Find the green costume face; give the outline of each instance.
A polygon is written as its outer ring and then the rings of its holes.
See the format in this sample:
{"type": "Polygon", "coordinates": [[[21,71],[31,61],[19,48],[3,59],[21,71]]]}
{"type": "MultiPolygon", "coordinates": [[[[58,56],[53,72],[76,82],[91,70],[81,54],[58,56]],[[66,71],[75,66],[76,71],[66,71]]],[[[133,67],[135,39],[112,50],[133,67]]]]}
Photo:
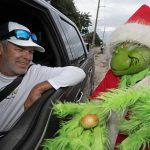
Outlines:
{"type": "Polygon", "coordinates": [[[150,48],[148,48],[142,45],[134,43],[121,43],[115,47],[115,50],[112,56],[111,65],[112,70],[115,75],[120,75],[118,76],[133,74],[137,73],[147,68],[150,64],[150,48]]]}

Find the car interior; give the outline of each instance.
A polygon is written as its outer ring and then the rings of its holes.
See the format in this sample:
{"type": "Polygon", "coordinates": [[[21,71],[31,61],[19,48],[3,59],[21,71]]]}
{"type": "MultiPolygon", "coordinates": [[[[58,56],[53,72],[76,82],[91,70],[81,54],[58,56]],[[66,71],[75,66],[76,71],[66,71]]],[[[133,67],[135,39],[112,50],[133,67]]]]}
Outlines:
{"type": "MultiPolygon", "coordinates": [[[[40,12],[38,7],[37,9],[35,4],[35,6],[26,5],[23,3],[18,3],[17,5],[13,5],[13,3],[10,5],[6,5],[6,7],[5,7],[2,5],[0,5],[0,24],[1,24],[8,21],[12,21],[17,22],[26,26],[34,33],[37,35],[38,39],[38,44],[44,47],[46,51],[43,53],[35,52],[34,59],[33,58],[34,63],[39,63],[43,65],[50,66],[60,66],[60,64],[61,58],[59,58],[58,51],[54,49],[56,49],[56,43],[52,37],[53,37],[53,30],[48,28],[46,24],[50,24],[49,20],[46,20],[44,16],[45,14],[43,13],[47,13],[45,9],[43,8],[40,9],[44,9],[41,11],[40,12]],[[50,35],[51,33],[51,37],[50,35]]],[[[11,2],[12,1],[8,2],[11,3],[11,2]]]]}

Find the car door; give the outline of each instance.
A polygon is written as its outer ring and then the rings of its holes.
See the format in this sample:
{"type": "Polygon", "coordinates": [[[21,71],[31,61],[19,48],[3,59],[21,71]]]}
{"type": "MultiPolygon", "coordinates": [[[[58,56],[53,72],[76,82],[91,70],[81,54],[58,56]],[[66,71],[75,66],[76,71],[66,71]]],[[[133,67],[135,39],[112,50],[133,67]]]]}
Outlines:
{"type": "MultiPolygon", "coordinates": [[[[83,97],[84,98],[90,95],[94,85],[94,75],[95,71],[94,62],[94,57],[93,52],[90,51],[88,52],[83,40],[80,33],[75,25],[65,18],[61,17],[63,16],[58,16],[61,29],[61,34],[63,38],[66,48],[68,57],[71,65],[73,65],[77,66],[81,68],[85,71],[86,75],[86,79],[82,82],[84,83],[78,87],[78,92],[75,93],[79,93],[75,96],[75,101],[81,101],[83,97]]],[[[73,96],[68,95],[68,97],[70,97],[71,98],[73,96]]]]}

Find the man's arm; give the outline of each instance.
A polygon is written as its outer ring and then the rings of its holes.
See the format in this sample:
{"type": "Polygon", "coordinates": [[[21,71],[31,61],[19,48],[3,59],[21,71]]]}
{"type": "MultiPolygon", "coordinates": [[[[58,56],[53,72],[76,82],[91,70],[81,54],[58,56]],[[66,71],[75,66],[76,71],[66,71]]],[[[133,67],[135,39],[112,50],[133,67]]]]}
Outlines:
{"type": "MultiPolygon", "coordinates": [[[[81,82],[85,77],[86,76],[84,71],[81,69],[77,67],[72,66],[62,67],[51,68],[47,67],[43,66],[45,67],[42,67],[42,70],[38,68],[36,69],[40,72],[36,72],[36,76],[39,75],[39,80],[45,79],[43,82],[39,83],[38,83],[33,87],[28,96],[24,104],[25,111],[26,110],[36,101],[40,98],[43,93],[44,92],[49,89],[51,89],[53,88],[57,90],[58,89],[61,87],[63,87],[72,86],[77,84],[81,82]]],[[[40,67],[39,65],[38,67],[40,67]]],[[[32,70],[32,67],[31,68],[32,70]]]]}
{"type": "Polygon", "coordinates": [[[27,99],[24,104],[24,109],[26,110],[41,97],[42,93],[48,90],[54,88],[52,86],[48,81],[44,81],[44,82],[39,83],[33,87],[28,96],[27,99]]]}
{"type": "Polygon", "coordinates": [[[60,88],[60,87],[64,87],[73,86],[79,83],[84,79],[86,75],[84,71],[80,68],[73,66],[66,66],[68,67],[64,67],[60,68],[62,67],[55,68],[51,71],[53,75],[53,77],[49,78],[48,81],[56,90],[60,88]]]}

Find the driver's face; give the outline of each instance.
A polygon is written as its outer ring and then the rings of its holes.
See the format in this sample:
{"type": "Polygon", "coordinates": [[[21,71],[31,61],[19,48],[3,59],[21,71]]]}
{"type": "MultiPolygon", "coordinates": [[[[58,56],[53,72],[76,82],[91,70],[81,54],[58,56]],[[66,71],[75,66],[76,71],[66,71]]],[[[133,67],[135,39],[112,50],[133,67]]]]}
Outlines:
{"type": "Polygon", "coordinates": [[[7,47],[4,47],[1,42],[0,45],[0,72],[5,75],[10,76],[14,76],[24,74],[27,70],[29,66],[29,65],[33,58],[33,54],[34,50],[33,47],[20,47],[9,42],[8,41],[7,47]]]}

